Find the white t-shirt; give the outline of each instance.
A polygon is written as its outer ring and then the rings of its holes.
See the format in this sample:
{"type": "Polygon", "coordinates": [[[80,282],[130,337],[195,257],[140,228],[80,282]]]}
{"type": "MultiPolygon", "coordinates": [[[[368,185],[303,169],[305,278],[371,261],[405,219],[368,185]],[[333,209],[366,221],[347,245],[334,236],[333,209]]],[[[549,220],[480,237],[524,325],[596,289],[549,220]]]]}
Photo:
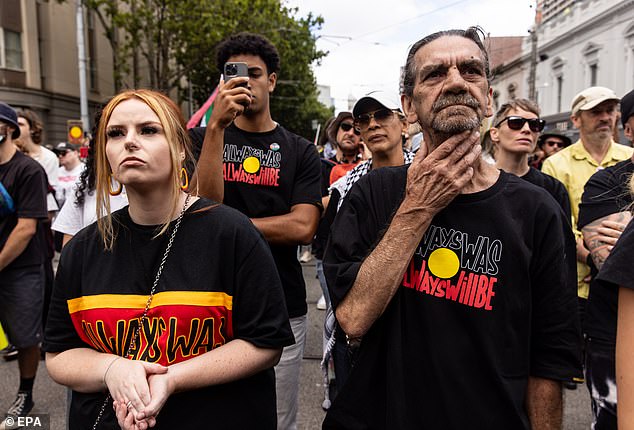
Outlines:
{"type": "MultiPolygon", "coordinates": [[[[32,156],[44,169],[47,175],[48,183],[57,191],[59,184],[58,176],[59,162],[58,158],[55,153],[43,146],[40,146],[41,149],[40,154],[32,156]]],[[[54,196],[50,193],[47,193],[47,209],[49,212],[58,210],[59,208],[54,196]]]]}
{"type": "MultiPolygon", "coordinates": [[[[97,220],[96,205],[96,197],[94,192],[85,193],[84,198],[84,203],[79,206],[75,204],[76,198],[68,198],[52,225],[52,230],[73,236],[82,229],[91,224],[97,220]]],[[[128,203],[127,195],[124,188],[122,194],[115,196],[110,196],[111,213],[127,205],[128,203]]],[[[73,187],[72,192],[74,196],[74,193],[77,187],[73,187]]]]}
{"type": "Polygon", "coordinates": [[[74,193],[74,189],[85,166],[84,163],[79,163],[73,170],[68,170],[63,166],[58,167],[58,174],[59,186],[57,190],[56,196],[59,204],[63,206],[66,200],[74,200],[72,197],[74,193]]]}

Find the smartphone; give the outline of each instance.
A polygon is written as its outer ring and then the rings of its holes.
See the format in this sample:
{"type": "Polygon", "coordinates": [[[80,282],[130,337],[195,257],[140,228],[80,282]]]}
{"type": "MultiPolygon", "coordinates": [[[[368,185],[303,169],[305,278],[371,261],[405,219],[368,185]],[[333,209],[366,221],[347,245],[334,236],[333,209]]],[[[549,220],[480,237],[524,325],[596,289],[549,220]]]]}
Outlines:
{"type": "MultiPolygon", "coordinates": [[[[231,79],[237,77],[248,77],[248,68],[247,63],[241,62],[227,62],[224,66],[224,78],[226,83],[231,79]]],[[[246,84],[241,84],[241,86],[246,86],[246,84]]]]}

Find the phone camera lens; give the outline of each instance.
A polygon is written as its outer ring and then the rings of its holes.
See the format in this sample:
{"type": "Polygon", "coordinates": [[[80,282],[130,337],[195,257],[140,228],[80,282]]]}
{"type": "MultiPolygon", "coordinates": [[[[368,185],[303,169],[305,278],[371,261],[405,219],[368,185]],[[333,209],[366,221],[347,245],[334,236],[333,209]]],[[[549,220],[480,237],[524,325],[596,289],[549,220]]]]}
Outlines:
{"type": "Polygon", "coordinates": [[[226,68],[226,74],[230,76],[238,75],[237,74],[237,66],[233,64],[229,64],[226,68]]]}

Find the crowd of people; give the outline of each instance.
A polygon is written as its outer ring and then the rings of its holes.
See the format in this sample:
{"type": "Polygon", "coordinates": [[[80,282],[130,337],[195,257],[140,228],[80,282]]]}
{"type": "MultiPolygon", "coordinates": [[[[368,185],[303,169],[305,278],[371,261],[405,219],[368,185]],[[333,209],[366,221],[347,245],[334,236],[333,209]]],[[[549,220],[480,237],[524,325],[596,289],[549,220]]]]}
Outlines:
{"type": "Polygon", "coordinates": [[[324,429],[416,429],[421,428],[562,429],[563,391],[585,382],[592,399],[593,429],[634,428],[634,279],[628,256],[633,243],[634,157],[632,147],[614,141],[619,119],[626,137],[634,141],[634,90],[621,98],[606,87],[582,89],[571,102],[571,119],[580,136],[577,142],[547,127],[534,100],[513,99],[494,110],[489,61],[482,30],[475,27],[435,32],[414,43],[405,61],[401,95],[374,90],[328,121],[318,146],[286,129],[271,116],[270,99],[280,73],[280,54],[265,37],[250,33],[233,34],[219,45],[216,56],[219,71],[228,62],[247,63],[248,76],[221,81],[208,126],[188,129],[178,106],[164,94],[148,89],[125,90],[107,101],[96,117],[85,164],[74,145],[62,141],[50,152],[43,147],[43,125],[35,113],[0,104],[0,321],[18,355],[20,374],[18,394],[8,414],[21,417],[33,410],[33,384],[42,348],[50,377],[69,389],[69,429],[76,429],[219,428],[296,429],[301,367],[307,328],[306,288],[297,247],[312,244],[324,306],[324,370],[326,383],[324,429]],[[55,248],[52,231],[58,233],[61,256],[53,284],[52,254],[55,248]]]}

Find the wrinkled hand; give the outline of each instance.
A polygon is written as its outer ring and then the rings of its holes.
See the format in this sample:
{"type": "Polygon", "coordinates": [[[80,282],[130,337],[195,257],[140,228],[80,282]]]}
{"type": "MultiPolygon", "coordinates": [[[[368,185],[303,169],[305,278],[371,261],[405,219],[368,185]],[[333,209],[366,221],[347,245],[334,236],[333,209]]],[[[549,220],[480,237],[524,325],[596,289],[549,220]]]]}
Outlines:
{"type": "Polygon", "coordinates": [[[132,406],[135,411],[141,411],[150,403],[151,399],[148,379],[151,375],[156,374],[166,373],[168,368],[157,364],[123,358],[114,362],[106,376],[105,382],[112,397],[116,401],[125,405],[128,401],[132,401],[132,406]]]}
{"type": "Polygon", "coordinates": [[[421,147],[408,170],[406,192],[406,199],[410,208],[414,210],[424,209],[434,214],[446,207],[471,179],[474,172],[473,165],[479,157],[481,150],[478,131],[466,131],[448,139],[427,155],[426,149],[421,147]]]}
{"type": "Polygon", "coordinates": [[[596,239],[608,245],[608,249],[611,251],[613,247],[616,243],[619,238],[626,227],[631,218],[631,214],[624,212],[626,218],[625,222],[614,221],[606,220],[601,221],[601,227],[597,227],[597,234],[596,239]]]}
{"type": "Polygon", "coordinates": [[[236,77],[227,82],[220,80],[218,93],[214,102],[214,107],[209,122],[212,125],[216,125],[223,129],[229,126],[236,117],[242,114],[252,101],[252,92],[245,86],[238,86],[241,84],[247,84],[249,77],[236,77]]]}

